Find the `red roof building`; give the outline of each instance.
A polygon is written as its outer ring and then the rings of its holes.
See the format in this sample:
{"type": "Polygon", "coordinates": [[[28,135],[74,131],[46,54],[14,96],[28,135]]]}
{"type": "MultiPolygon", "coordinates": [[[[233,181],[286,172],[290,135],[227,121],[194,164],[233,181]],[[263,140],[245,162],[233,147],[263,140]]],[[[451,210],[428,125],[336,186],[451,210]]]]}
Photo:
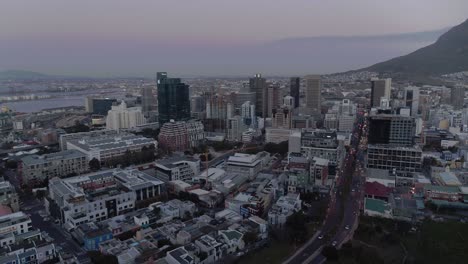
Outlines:
{"type": "Polygon", "coordinates": [[[366,182],[365,187],[365,197],[374,199],[378,199],[386,201],[388,201],[388,198],[393,189],[377,182],[366,182]]]}

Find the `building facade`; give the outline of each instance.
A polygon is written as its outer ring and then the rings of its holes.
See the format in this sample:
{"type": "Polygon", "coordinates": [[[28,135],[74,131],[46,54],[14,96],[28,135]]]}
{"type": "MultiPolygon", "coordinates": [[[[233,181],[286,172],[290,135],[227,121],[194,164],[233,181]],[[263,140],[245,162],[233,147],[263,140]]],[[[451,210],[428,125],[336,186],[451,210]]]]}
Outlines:
{"type": "Polygon", "coordinates": [[[321,87],[322,89],[321,77],[318,75],[307,75],[309,76],[305,76],[306,86],[306,108],[307,108],[317,113],[321,113],[321,87]]]}
{"type": "Polygon", "coordinates": [[[116,106],[112,106],[107,115],[106,122],[106,128],[116,130],[134,128],[138,126],[146,124],[146,120],[143,114],[141,107],[132,107],[128,108],[126,103],[123,100],[120,105],[116,106]]]}
{"type": "Polygon", "coordinates": [[[83,174],[89,170],[89,163],[88,156],[84,153],[74,149],[70,149],[64,151],[38,156],[40,155],[29,155],[22,158],[18,170],[23,184],[31,185],[35,185],[40,183],[47,179],[50,179],[54,177],[64,177],[75,174],[83,174]]]}
{"type": "Polygon", "coordinates": [[[166,73],[157,73],[157,81],[159,122],[161,125],[172,120],[178,121],[182,121],[190,119],[190,109],[189,86],[182,82],[180,78],[168,78],[166,73]]]}

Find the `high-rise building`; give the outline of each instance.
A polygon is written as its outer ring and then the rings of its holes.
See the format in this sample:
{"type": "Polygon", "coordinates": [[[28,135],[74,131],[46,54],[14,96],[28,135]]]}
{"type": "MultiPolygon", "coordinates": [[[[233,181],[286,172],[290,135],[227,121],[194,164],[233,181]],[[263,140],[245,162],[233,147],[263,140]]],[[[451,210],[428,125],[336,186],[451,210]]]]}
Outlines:
{"type": "Polygon", "coordinates": [[[153,88],[150,86],[146,86],[142,88],[141,93],[141,99],[142,111],[147,117],[150,112],[155,110],[156,102],[153,92],[153,88]]]}
{"type": "Polygon", "coordinates": [[[255,92],[256,98],[255,102],[256,114],[257,116],[266,117],[268,116],[268,87],[265,78],[262,78],[261,74],[257,74],[253,77],[255,78],[250,78],[249,82],[250,92],[255,92]]]}
{"type": "Polygon", "coordinates": [[[268,88],[268,101],[267,105],[268,107],[268,111],[266,116],[270,117],[272,114],[273,110],[278,108],[280,105],[280,88],[279,86],[275,84],[271,84],[268,88]]]}
{"type": "Polygon", "coordinates": [[[117,130],[122,129],[133,128],[146,123],[146,120],[141,110],[141,107],[133,107],[127,108],[126,102],[122,101],[120,105],[116,106],[112,106],[112,109],[108,112],[106,120],[106,129],[112,129],[117,130]]]}
{"type": "Polygon", "coordinates": [[[392,114],[377,114],[369,116],[369,133],[368,140],[369,144],[385,144],[405,146],[411,146],[414,144],[415,128],[416,130],[414,117],[392,114]]]}
{"type": "Polygon", "coordinates": [[[320,75],[309,75],[305,77],[306,81],[306,108],[307,108],[317,113],[320,113],[321,109],[321,79],[320,75]]]}
{"type": "Polygon", "coordinates": [[[462,109],[464,105],[465,92],[465,88],[463,86],[457,85],[451,89],[451,104],[454,108],[456,110],[462,109]]]}
{"type": "Polygon", "coordinates": [[[383,97],[389,100],[390,100],[391,92],[391,79],[389,78],[385,79],[381,79],[373,78],[375,79],[371,79],[371,101],[370,103],[371,107],[378,107],[380,106],[381,98],[383,97]]]}
{"type": "Polygon", "coordinates": [[[182,82],[181,82],[180,78],[168,78],[166,72],[157,72],[158,107],[159,117],[159,121],[161,125],[172,120],[178,121],[190,119],[190,109],[189,86],[182,82]]]}
{"type": "Polygon", "coordinates": [[[416,116],[418,115],[419,101],[420,98],[419,93],[419,87],[406,87],[404,91],[404,98],[405,106],[410,108],[411,117],[412,116],[416,116]]]}
{"type": "Polygon", "coordinates": [[[241,116],[244,124],[245,126],[254,128],[255,126],[255,122],[256,118],[255,113],[255,105],[251,104],[250,100],[241,105],[241,116]]]}
{"type": "Polygon", "coordinates": [[[112,98],[95,98],[91,96],[89,96],[85,98],[85,108],[86,112],[91,113],[95,115],[107,115],[107,113],[111,108],[113,104],[117,102],[117,100],[112,98]]]}
{"type": "Polygon", "coordinates": [[[290,79],[290,97],[291,95],[294,99],[294,108],[295,108],[299,107],[300,89],[300,78],[298,77],[293,77],[291,78],[290,79]]]}
{"type": "Polygon", "coordinates": [[[286,108],[291,109],[295,108],[295,101],[294,97],[288,95],[288,96],[283,97],[283,106],[288,107],[286,108]]]}

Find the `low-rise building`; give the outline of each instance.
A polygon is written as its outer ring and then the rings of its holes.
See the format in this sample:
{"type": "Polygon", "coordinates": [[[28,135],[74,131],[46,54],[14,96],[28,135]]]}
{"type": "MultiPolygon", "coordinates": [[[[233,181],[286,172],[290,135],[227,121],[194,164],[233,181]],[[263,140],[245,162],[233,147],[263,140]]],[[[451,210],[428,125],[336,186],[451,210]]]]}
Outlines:
{"type": "Polygon", "coordinates": [[[20,211],[19,210],[19,198],[14,187],[10,182],[6,181],[0,181],[0,205],[8,206],[14,212],[20,211]]]}
{"type": "Polygon", "coordinates": [[[138,135],[122,133],[115,135],[110,135],[90,137],[84,137],[80,139],[67,140],[67,149],[75,149],[85,154],[90,161],[95,158],[103,164],[112,159],[123,155],[128,152],[141,152],[143,147],[152,148],[157,148],[157,143],[155,140],[138,135]]]}
{"type": "Polygon", "coordinates": [[[156,177],[162,181],[165,182],[177,180],[186,181],[191,181],[195,176],[199,175],[200,171],[200,160],[195,159],[187,157],[176,157],[167,159],[159,160],[155,162],[156,177]]]}
{"type": "Polygon", "coordinates": [[[271,225],[276,226],[281,228],[286,224],[287,218],[295,212],[300,211],[301,207],[302,202],[301,202],[299,194],[293,194],[291,193],[287,195],[280,197],[276,203],[272,207],[268,213],[268,223],[271,225]]]}
{"type": "Polygon", "coordinates": [[[262,161],[258,155],[254,155],[239,153],[235,153],[234,155],[229,157],[227,161],[227,171],[230,172],[243,174],[248,175],[249,179],[255,178],[258,173],[262,170],[263,166],[262,161]]]}
{"type": "Polygon", "coordinates": [[[66,176],[82,174],[89,170],[89,162],[86,154],[80,151],[71,149],[60,152],[42,155],[29,155],[22,158],[18,168],[18,171],[21,176],[22,183],[29,185],[34,185],[42,183],[44,180],[56,177],[66,177],[66,176]]]}
{"type": "Polygon", "coordinates": [[[32,227],[32,222],[28,215],[20,211],[20,212],[13,213],[1,216],[0,217],[0,244],[2,247],[13,244],[18,241],[18,236],[24,236],[29,233],[38,235],[34,231],[32,227]]]}
{"type": "Polygon", "coordinates": [[[143,204],[155,199],[160,195],[163,183],[155,178],[137,170],[129,169],[131,170],[110,170],[66,179],[54,178],[49,181],[49,195],[46,200],[46,210],[53,216],[59,219],[66,229],[70,230],[75,228],[81,224],[95,221],[99,221],[132,211],[141,204],[143,204]]]}

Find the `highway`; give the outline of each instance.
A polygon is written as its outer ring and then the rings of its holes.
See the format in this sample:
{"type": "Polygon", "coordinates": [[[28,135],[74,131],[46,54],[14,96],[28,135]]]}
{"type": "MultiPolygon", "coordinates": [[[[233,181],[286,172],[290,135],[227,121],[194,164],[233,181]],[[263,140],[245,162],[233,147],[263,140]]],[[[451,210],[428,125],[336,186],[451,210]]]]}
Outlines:
{"type": "Polygon", "coordinates": [[[320,231],[307,242],[292,256],[286,260],[283,264],[318,263],[322,263],[327,259],[320,253],[323,246],[334,244],[338,248],[345,242],[352,237],[352,233],[357,226],[362,197],[363,180],[362,173],[363,164],[361,143],[363,131],[365,131],[364,118],[361,116],[355,127],[352,137],[351,144],[351,149],[347,153],[341,169],[338,173],[336,184],[336,191],[332,191],[329,207],[327,214],[320,231]]]}

